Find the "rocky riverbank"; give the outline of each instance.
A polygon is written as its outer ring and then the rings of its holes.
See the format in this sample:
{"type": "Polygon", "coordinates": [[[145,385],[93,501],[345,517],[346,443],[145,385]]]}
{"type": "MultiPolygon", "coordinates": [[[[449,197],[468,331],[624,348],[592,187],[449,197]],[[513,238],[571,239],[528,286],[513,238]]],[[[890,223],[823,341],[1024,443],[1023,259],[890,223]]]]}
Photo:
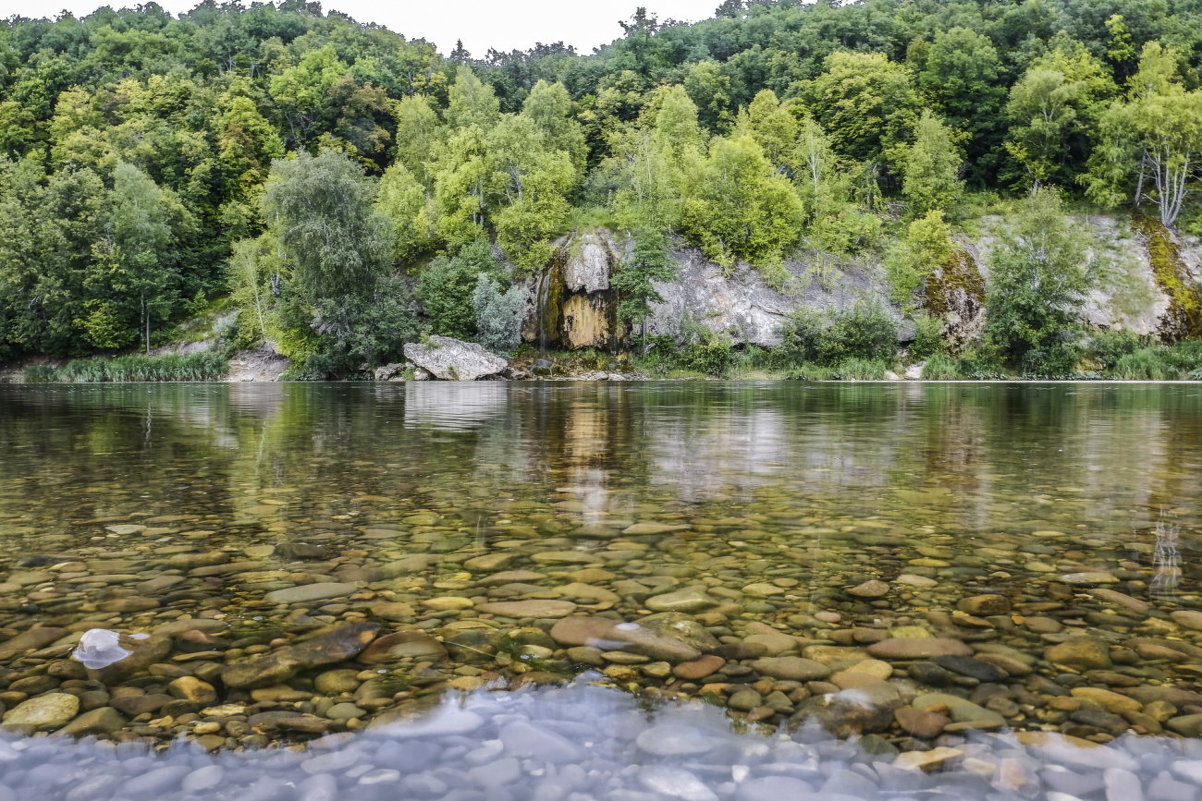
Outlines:
{"type": "MultiPolygon", "coordinates": [[[[437,512],[418,510],[391,525],[257,545],[197,527],[205,521],[170,517],[93,525],[125,547],[96,546],[25,558],[3,577],[0,688],[4,729],[166,742],[184,736],[211,750],[261,746],[378,725],[434,703],[445,691],[560,683],[584,671],[597,671],[612,685],[655,701],[697,699],[723,706],[737,719],[787,729],[813,721],[838,737],[871,735],[884,751],[929,749],[968,731],[1042,730],[1103,744],[1125,733],[1202,736],[1202,697],[1193,684],[1202,666],[1202,614],[1190,600],[1153,602],[1138,597],[1158,580],[1151,567],[1124,560],[1107,570],[1082,559],[1076,539],[1060,531],[1039,531],[1025,540],[1019,560],[999,542],[986,550],[1001,563],[982,573],[982,560],[929,545],[899,564],[887,559],[867,574],[848,569],[850,554],[764,550],[766,521],[754,517],[704,520],[647,519],[598,535],[589,548],[509,520],[498,524],[507,537],[484,549],[437,512]],[[100,668],[81,665],[80,637],[94,628],[117,631],[126,656],[100,668]],[[145,542],[205,540],[207,549],[145,542]]],[[[890,537],[865,526],[845,545],[861,553],[877,551],[890,537]]]]}

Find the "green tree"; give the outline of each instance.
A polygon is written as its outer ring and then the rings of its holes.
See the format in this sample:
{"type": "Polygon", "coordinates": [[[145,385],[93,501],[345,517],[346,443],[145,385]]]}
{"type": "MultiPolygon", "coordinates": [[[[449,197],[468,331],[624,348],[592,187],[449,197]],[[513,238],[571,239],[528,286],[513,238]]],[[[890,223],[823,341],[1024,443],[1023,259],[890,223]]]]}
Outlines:
{"type": "Polygon", "coordinates": [[[633,246],[631,257],[623,262],[620,269],[611,275],[610,284],[619,294],[619,303],[617,312],[619,320],[629,326],[640,325],[642,340],[646,342],[646,319],[650,315],[652,303],[662,303],[663,299],[654,286],[654,282],[672,281],[676,275],[675,265],[668,254],[668,240],[661,229],[652,227],[637,228],[632,232],[633,246]]]}
{"type": "Polygon", "coordinates": [[[959,177],[960,168],[963,161],[962,154],[953,142],[951,132],[936,115],[928,110],[923,112],[914,133],[914,141],[906,150],[900,164],[903,177],[902,194],[908,202],[913,216],[920,216],[934,210],[953,212],[963,193],[963,184],[959,177]]]}
{"type": "Polygon", "coordinates": [[[433,204],[419,180],[399,160],[385,171],[378,184],[374,207],[390,221],[393,261],[406,266],[431,249],[436,241],[433,204]]]}
{"type": "Polygon", "coordinates": [[[801,125],[789,108],[781,104],[773,91],[766,89],[757,93],[751,104],[739,113],[736,123],[737,130],[754,138],[777,171],[794,180],[799,179],[801,171],[799,140],[801,125]]]}
{"type": "Polygon", "coordinates": [[[705,138],[699,123],[697,107],[684,88],[678,85],[673,85],[661,90],[653,123],[654,137],[659,150],[676,165],[684,165],[687,161],[689,154],[699,152],[703,149],[705,138]]]}
{"type": "Polygon", "coordinates": [[[469,67],[461,65],[456,72],[456,79],[449,92],[449,103],[445,113],[445,120],[451,128],[477,127],[485,131],[497,122],[500,114],[499,102],[492,87],[482,82],[469,67]]]}
{"type": "Polygon", "coordinates": [[[1013,220],[1013,226],[989,256],[991,280],[986,302],[985,342],[1009,365],[1027,373],[1042,375],[1062,375],[1071,372],[1076,358],[1075,336],[1078,326],[1078,311],[1089,285],[1083,247],[1071,231],[1058,194],[1053,188],[1036,189],[1026,200],[1013,220]]]}
{"type": "Polygon", "coordinates": [[[225,199],[223,218],[241,234],[246,234],[255,221],[262,187],[268,175],[272,160],[284,156],[283,143],[275,127],[264,118],[251,98],[240,94],[225,94],[219,103],[223,110],[216,122],[217,144],[217,155],[225,199]]]}
{"type": "Polygon", "coordinates": [[[433,167],[434,199],[437,214],[435,222],[440,238],[454,246],[460,246],[483,235],[492,201],[488,186],[491,172],[489,159],[490,155],[483,131],[475,125],[455,130],[439,147],[433,167]]]}
{"type": "Polygon", "coordinates": [[[875,161],[890,165],[894,163],[916,122],[921,106],[909,69],[905,65],[892,62],[884,54],[837,51],[829,56],[825,63],[826,71],[802,87],[807,106],[829,134],[836,152],[857,161],[875,161]]]}
{"type": "Polygon", "coordinates": [[[562,151],[568,155],[577,175],[583,175],[587,157],[587,149],[582,125],[574,117],[571,97],[562,83],[550,83],[540,79],[531,90],[522,107],[522,115],[529,118],[542,134],[544,146],[550,149],[562,151]]]}
{"type": "Polygon", "coordinates": [[[568,152],[549,148],[535,123],[524,115],[506,115],[487,137],[488,194],[496,199],[489,204],[496,208],[493,220],[498,242],[512,261],[523,269],[532,270],[545,266],[551,255],[550,238],[561,231],[570,208],[567,198],[577,178],[568,152]]]}
{"type": "Polygon", "coordinates": [[[294,145],[308,144],[314,127],[328,111],[331,90],[335,83],[348,72],[347,64],[339,59],[332,44],[327,44],[321,48],[309,51],[302,56],[299,63],[270,78],[269,83],[271,96],[279,105],[289,129],[289,138],[294,145]]]}
{"type": "Polygon", "coordinates": [[[926,56],[925,64],[917,74],[921,94],[930,101],[952,129],[969,134],[965,147],[969,172],[974,183],[983,184],[993,178],[1002,152],[1001,135],[1005,128],[1004,108],[1006,101],[1003,65],[995,47],[985,34],[961,26],[937,32],[926,56]]]}
{"type": "Polygon", "coordinates": [[[372,292],[387,263],[388,239],[387,221],[372,207],[373,189],[360,168],[343,154],[327,151],[316,157],[301,152],[295,158],[274,160],[263,200],[263,213],[284,255],[290,289],[306,304],[314,305],[320,301],[372,292]]]}
{"type": "Polygon", "coordinates": [[[471,299],[478,344],[495,353],[508,355],[520,344],[521,338],[520,330],[524,311],[524,299],[520,286],[514,285],[502,293],[497,283],[487,273],[479,273],[471,299]]]}
{"type": "Polygon", "coordinates": [[[181,218],[186,212],[169,191],[158,187],[150,177],[133,165],[120,161],[115,169],[108,232],[94,247],[96,261],[84,284],[98,292],[99,296],[90,313],[81,320],[88,337],[96,347],[109,348],[124,345],[129,335],[140,336],[147,354],[151,350],[152,324],[169,318],[177,303],[179,276],[172,217],[181,218]]]}
{"type": "Polygon", "coordinates": [[[729,128],[734,119],[734,103],[732,98],[731,81],[718,64],[711,60],[705,60],[692,64],[684,81],[684,89],[697,107],[699,120],[710,132],[723,132],[729,128]]]}
{"type": "Polygon", "coordinates": [[[1103,116],[1097,145],[1090,159],[1088,173],[1083,177],[1090,198],[1105,205],[1114,205],[1123,197],[1130,196],[1135,207],[1146,201],[1156,207],[1161,223],[1170,227],[1175,225],[1187,198],[1197,182],[1202,161],[1202,90],[1185,90],[1178,73],[1176,53],[1153,42],[1145,46],[1138,71],[1131,79],[1128,100],[1115,102],[1103,116]]]}
{"type": "Polygon", "coordinates": [[[431,167],[438,143],[443,139],[445,132],[437,115],[426,96],[416,95],[400,99],[395,111],[396,123],[396,161],[402,165],[428,189],[432,185],[431,167]]]}
{"type": "Polygon", "coordinates": [[[702,165],[695,193],[684,199],[681,227],[707,256],[723,266],[730,267],[737,259],[764,265],[781,259],[789,247],[798,241],[803,211],[802,204],[789,181],[775,172],[758,144],[749,136],[737,136],[731,139],[718,138],[713,142],[708,156],[702,165]]]}
{"type": "Polygon", "coordinates": [[[1012,88],[1007,106],[1007,115],[1013,121],[1004,147],[1020,168],[1019,183],[1036,188],[1046,183],[1064,183],[1077,173],[1087,155],[1088,142],[1106,102],[1116,93],[1113,81],[1100,63],[1075,42],[1056,49],[1032,65],[1012,88]]]}
{"type": "Polygon", "coordinates": [[[815,251],[843,256],[850,255],[870,244],[879,234],[881,224],[879,218],[863,210],[853,200],[853,178],[846,166],[836,155],[823,129],[811,117],[804,117],[799,124],[798,136],[792,160],[795,165],[794,182],[804,210],[803,229],[807,242],[815,251]]]}

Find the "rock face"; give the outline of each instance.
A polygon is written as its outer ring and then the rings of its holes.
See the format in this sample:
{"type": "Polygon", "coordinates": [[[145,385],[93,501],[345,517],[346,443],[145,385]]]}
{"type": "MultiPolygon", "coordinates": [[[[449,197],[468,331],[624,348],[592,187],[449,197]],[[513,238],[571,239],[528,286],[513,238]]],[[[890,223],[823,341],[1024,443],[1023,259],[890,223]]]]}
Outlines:
{"type": "Polygon", "coordinates": [[[600,229],[573,234],[558,241],[552,263],[527,286],[523,338],[542,347],[555,346],[573,349],[589,347],[611,348],[624,333],[617,320],[617,295],[610,285],[610,274],[622,262],[622,247],[608,231],[600,229]]]}
{"type": "MultiPolygon", "coordinates": [[[[779,344],[778,328],[787,316],[800,308],[843,311],[862,298],[881,300],[898,322],[901,341],[910,340],[914,328],[888,302],[889,290],[879,263],[837,263],[831,256],[782,263],[784,279],[779,287],[766,281],[757,269],[741,264],[730,270],[708,261],[697,249],[679,244],[670,255],[679,270],[675,280],[654,284],[663,301],[652,305],[647,323],[648,335],[676,335],[685,321],[693,321],[730,337],[733,344],[749,343],[769,348],[779,344]]],[[[552,265],[528,285],[523,339],[546,346],[608,348],[627,335],[616,325],[616,294],[610,287],[610,276],[619,269],[630,246],[603,229],[570,235],[559,241],[552,265]]],[[[1072,224],[1084,233],[1091,273],[1097,277],[1080,313],[1083,321],[1094,328],[1119,328],[1150,336],[1163,333],[1170,300],[1153,276],[1146,237],[1125,218],[1093,215],[1072,218],[1072,224]]],[[[983,326],[990,257],[1007,233],[1007,219],[986,216],[976,237],[959,237],[960,252],[954,264],[936,269],[926,303],[928,310],[944,321],[944,336],[956,349],[978,338],[983,326]]],[[[1176,236],[1184,282],[1196,285],[1202,273],[1202,250],[1189,238],[1176,236]]]]}
{"type": "MultiPolygon", "coordinates": [[[[801,307],[842,310],[849,308],[861,297],[888,298],[888,290],[879,271],[856,265],[846,265],[840,269],[796,261],[787,261],[781,264],[787,276],[780,289],[770,285],[755,268],[740,264],[731,272],[709,261],[693,248],[679,248],[673,255],[678,266],[678,277],[673,281],[654,284],[664,302],[651,305],[652,312],[648,320],[648,335],[675,335],[685,320],[697,322],[729,336],[734,344],[747,343],[772,348],[780,343],[778,329],[788,315],[801,307]]],[[[903,341],[913,336],[912,325],[903,321],[900,314],[890,307],[890,312],[899,323],[903,341]]]]}
{"type": "Polygon", "coordinates": [[[403,345],[405,356],[418,367],[426,371],[436,379],[446,380],[470,381],[496,377],[508,367],[506,360],[489,352],[477,344],[464,342],[449,337],[433,336],[429,340],[430,344],[412,343],[403,345]]]}

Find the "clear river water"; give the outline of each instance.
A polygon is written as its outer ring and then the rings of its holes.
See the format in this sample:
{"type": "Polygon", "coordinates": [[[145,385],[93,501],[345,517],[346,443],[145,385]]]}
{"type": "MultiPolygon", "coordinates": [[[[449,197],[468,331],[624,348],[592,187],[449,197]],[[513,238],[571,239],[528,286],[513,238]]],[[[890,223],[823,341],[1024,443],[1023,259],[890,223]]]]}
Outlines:
{"type": "Polygon", "coordinates": [[[811,384],[795,382],[503,383],[0,386],[0,799],[136,799],[553,801],[992,799],[1202,801],[1202,564],[1202,387],[1197,384],[811,384]]]}

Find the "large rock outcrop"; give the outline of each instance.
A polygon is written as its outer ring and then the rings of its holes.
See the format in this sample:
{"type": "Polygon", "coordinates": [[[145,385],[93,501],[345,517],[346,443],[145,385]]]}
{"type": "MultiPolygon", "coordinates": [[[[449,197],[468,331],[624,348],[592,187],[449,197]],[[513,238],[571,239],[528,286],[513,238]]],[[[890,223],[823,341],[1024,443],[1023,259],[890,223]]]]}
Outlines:
{"type": "Polygon", "coordinates": [[[428,343],[410,343],[404,345],[404,354],[411,362],[437,379],[467,381],[498,377],[509,366],[506,360],[489,352],[479,345],[441,336],[430,336],[428,343]]]}
{"type": "MultiPolygon", "coordinates": [[[[679,248],[673,254],[678,266],[678,275],[674,281],[653,284],[664,301],[653,305],[647,325],[649,335],[676,335],[684,321],[690,320],[729,336],[733,343],[771,347],[780,344],[779,327],[789,314],[803,307],[842,311],[864,297],[878,298],[887,305],[888,290],[879,271],[857,263],[836,268],[820,260],[813,262],[787,261],[782,265],[786,280],[779,286],[770,285],[756,268],[741,264],[729,271],[707,260],[694,248],[679,248]]],[[[903,340],[911,337],[914,328],[903,323],[899,312],[892,310],[902,329],[903,340]]]]}
{"type": "MultiPolygon", "coordinates": [[[[730,270],[708,261],[698,250],[678,242],[670,255],[678,268],[675,280],[654,284],[664,301],[651,305],[647,334],[675,336],[686,322],[703,325],[730,338],[733,344],[779,345],[779,328],[787,316],[801,308],[842,312],[863,298],[882,302],[898,322],[901,341],[909,341],[914,327],[891,302],[883,265],[870,254],[850,260],[817,253],[782,263],[778,281],[768,282],[757,268],[741,264],[730,270]]],[[[1192,237],[1147,230],[1127,215],[1076,215],[1071,222],[1082,238],[1093,286],[1081,311],[1082,322],[1095,329],[1122,329],[1166,339],[1187,335],[1202,323],[1202,293],[1202,245],[1192,237]],[[1157,254],[1170,265],[1156,265],[1157,254]]],[[[630,244],[612,232],[599,229],[570,235],[557,242],[553,264],[529,282],[523,338],[544,348],[616,348],[628,334],[617,323],[618,297],[609,280],[629,254],[630,244]]],[[[984,327],[991,255],[1007,233],[1008,221],[999,215],[980,219],[972,236],[957,236],[960,251],[953,265],[935,269],[927,284],[925,311],[944,320],[944,336],[956,351],[976,341],[984,327]]]]}
{"type": "Polygon", "coordinates": [[[611,270],[617,269],[622,259],[622,244],[608,231],[598,229],[570,235],[557,242],[554,258],[544,273],[536,277],[527,287],[527,301],[523,338],[544,348],[551,347],[574,349],[590,347],[605,349],[614,347],[625,333],[617,322],[617,295],[610,285],[611,270]]]}

